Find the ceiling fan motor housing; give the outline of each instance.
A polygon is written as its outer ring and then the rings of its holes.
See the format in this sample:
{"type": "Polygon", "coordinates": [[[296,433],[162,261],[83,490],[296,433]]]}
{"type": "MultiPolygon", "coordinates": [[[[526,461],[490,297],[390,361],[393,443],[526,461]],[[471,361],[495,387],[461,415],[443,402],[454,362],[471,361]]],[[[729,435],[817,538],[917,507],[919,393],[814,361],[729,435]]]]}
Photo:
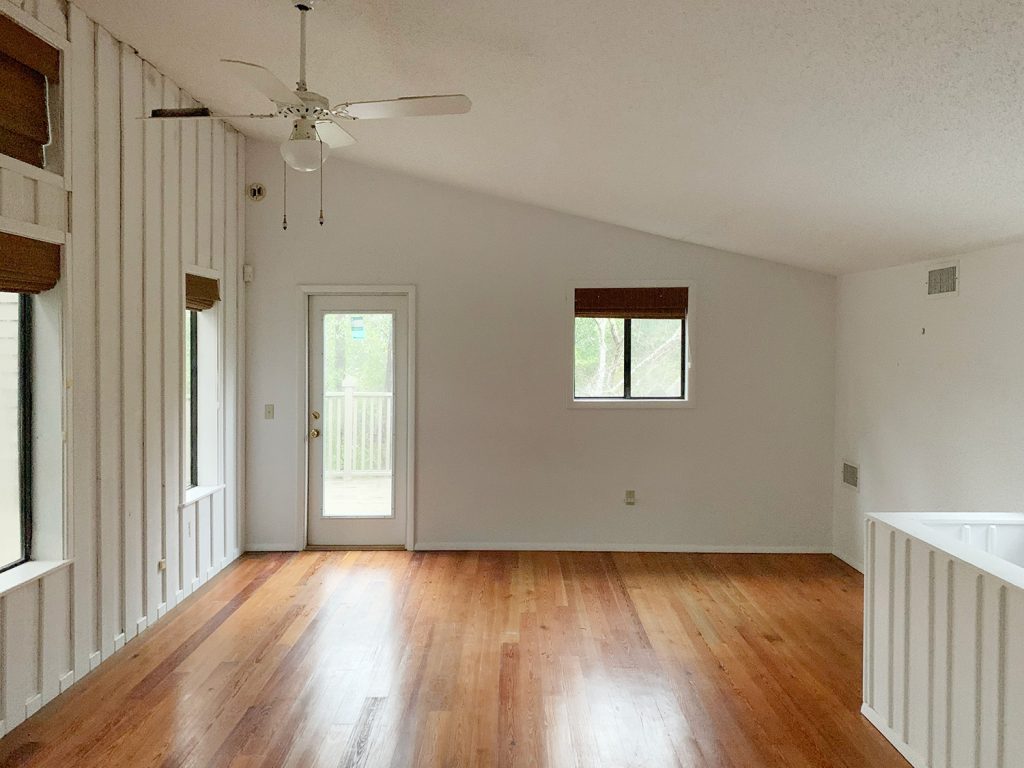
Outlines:
{"type": "Polygon", "coordinates": [[[314,141],[319,142],[320,140],[315,127],[315,121],[304,117],[295,120],[292,132],[288,141],[314,141]]]}
{"type": "Polygon", "coordinates": [[[325,97],[312,91],[295,91],[296,95],[301,102],[301,106],[296,104],[279,104],[281,114],[295,118],[307,117],[312,118],[324,117],[330,114],[329,102],[325,97]]]}

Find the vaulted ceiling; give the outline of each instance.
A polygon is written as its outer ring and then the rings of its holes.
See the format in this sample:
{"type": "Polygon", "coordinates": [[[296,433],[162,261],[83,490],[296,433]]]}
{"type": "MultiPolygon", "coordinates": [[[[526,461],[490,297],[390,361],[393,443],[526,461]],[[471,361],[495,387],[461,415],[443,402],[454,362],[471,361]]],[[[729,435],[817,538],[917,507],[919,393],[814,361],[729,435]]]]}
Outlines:
{"type": "MultiPolygon", "coordinates": [[[[475,104],[468,116],[354,123],[349,128],[359,143],[342,151],[351,159],[636,229],[837,274],[959,252],[1024,236],[1024,8],[1019,0],[641,0],[321,0],[311,17],[309,85],[335,102],[465,91],[475,104]]],[[[218,59],[237,58],[265,64],[290,84],[297,76],[298,16],[288,0],[75,0],[83,9],[209,106],[227,113],[262,111],[266,104],[259,95],[236,82],[218,59]]],[[[286,123],[237,122],[252,137],[279,141],[287,135],[286,123]]]]}

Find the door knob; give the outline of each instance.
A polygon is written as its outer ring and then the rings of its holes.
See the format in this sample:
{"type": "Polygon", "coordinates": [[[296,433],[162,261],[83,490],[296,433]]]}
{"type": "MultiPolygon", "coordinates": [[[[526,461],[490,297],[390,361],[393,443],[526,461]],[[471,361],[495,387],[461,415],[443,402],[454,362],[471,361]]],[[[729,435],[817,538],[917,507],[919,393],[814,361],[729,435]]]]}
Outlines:
{"type": "Polygon", "coordinates": [[[315,428],[314,428],[310,430],[309,435],[310,438],[316,438],[320,437],[321,433],[319,429],[315,428]]]}

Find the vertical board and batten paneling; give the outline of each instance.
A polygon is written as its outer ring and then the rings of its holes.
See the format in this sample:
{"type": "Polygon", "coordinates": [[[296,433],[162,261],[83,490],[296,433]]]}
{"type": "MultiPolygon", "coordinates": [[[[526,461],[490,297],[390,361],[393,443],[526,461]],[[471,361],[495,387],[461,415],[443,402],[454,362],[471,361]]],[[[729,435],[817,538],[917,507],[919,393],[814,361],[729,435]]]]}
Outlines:
{"type": "Polygon", "coordinates": [[[0,157],[0,219],[7,224],[6,229],[22,235],[52,242],[64,242],[67,230],[67,201],[63,178],[47,171],[33,167],[11,158],[0,157]]]}
{"type": "MultiPolygon", "coordinates": [[[[237,174],[238,141],[236,132],[225,130],[225,182],[222,189],[225,207],[223,276],[226,283],[230,281],[235,284],[224,288],[222,331],[220,349],[221,365],[221,408],[226,413],[237,413],[237,377],[235,369],[229,362],[238,358],[238,333],[237,296],[240,289],[237,279],[239,271],[237,228],[230,222],[237,222],[240,197],[238,191],[242,183],[237,174]]],[[[236,508],[237,476],[233,469],[238,457],[234,425],[221,418],[218,422],[219,431],[218,444],[225,446],[220,458],[219,476],[224,478],[225,490],[222,496],[221,534],[222,540],[221,552],[226,553],[238,547],[229,529],[234,527],[231,510],[236,508]]],[[[222,554],[221,568],[226,554],[222,554]]]]}
{"type": "Polygon", "coordinates": [[[4,6],[14,7],[20,9],[62,38],[67,38],[68,24],[66,14],[66,0],[2,0],[1,11],[4,6]]]}
{"type": "Polygon", "coordinates": [[[122,518],[121,334],[121,133],[120,110],[120,46],[104,28],[95,29],[95,92],[98,105],[109,105],[97,110],[95,167],[96,185],[97,281],[96,289],[98,354],[96,360],[98,379],[98,411],[97,450],[99,457],[99,517],[97,549],[101,553],[99,577],[101,653],[105,658],[124,643],[121,570],[122,518]]]}
{"type": "MultiPolygon", "coordinates": [[[[197,177],[197,126],[199,122],[190,120],[180,123],[180,149],[182,161],[180,165],[180,192],[181,204],[180,208],[181,222],[180,233],[182,262],[187,266],[197,266],[196,247],[196,231],[197,209],[196,199],[197,177]]],[[[199,103],[184,95],[181,106],[196,107],[199,103]]]]}
{"type": "Polygon", "coordinates": [[[120,49],[121,69],[122,162],[122,295],[121,318],[123,375],[122,384],[122,438],[124,521],[124,559],[123,578],[126,585],[139,585],[125,590],[124,627],[127,641],[137,634],[140,621],[146,614],[147,577],[149,573],[145,534],[143,381],[144,377],[143,336],[143,201],[142,196],[144,172],[143,123],[135,117],[143,113],[143,63],[126,45],[120,49]]]}
{"type": "Polygon", "coordinates": [[[195,202],[196,210],[196,264],[201,267],[212,267],[212,221],[211,217],[212,163],[212,136],[213,126],[211,121],[196,121],[197,159],[196,165],[197,169],[195,202]]]}
{"type": "Polygon", "coordinates": [[[71,164],[74,183],[71,210],[72,251],[67,255],[71,280],[73,321],[64,325],[70,332],[73,361],[71,396],[74,478],[69,507],[73,530],[73,616],[76,680],[88,674],[101,661],[98,621],[99,591],[96,508],[98,504],[97,481],[97,391],[96,380],[98,353],[97,333],[96,172],[96,152],[95,25],[74,6],[70,6],[70,82],[73,119],[70,141],[71,164]]]}
{"type": "MultiPolygon", "coordinates": [[[[181,220],[180,182],[182,159],[180,151],[180,124],[172,121],[163,124],[162,175],[161,179],[163,228],[162,259],[163,272],[162,315],[162,427],[164,467],[164,556],[167,566],[164,571],[165,583],[164,599],[169,608],[177,602],[180,579],[178,550],[180,517],[178,505],[181,500],[181,407],[184,377],[183,365],[184,295],[180,242],[181,220]]],[[[180,103],[180,92],[177,86],[166,78],[161,78],[163,82],[162,106],[175,109],[180,103]]]]}
{"type": "MultiPolygon", "coordinates": [[[[143,409],[144,501],[146,581],[145,612],[139,623],[140,631],[157,618],[164,604],[164,575],[156,567],[164,556],[162,423],[162,299],[163,279],[161,262],[163,229],[162,186],[162,122],[149,121],[143,123],[143,276],[143,409]]],[[[143,64],[143,108],[146,113],[162,105],[162,77],[148,62],[143,64]]]]}
{"type": "Polygon", "coordinates": [[[31,28],[71,38],[64,61],[65,98],[69,103],[64,176],[0,157],[0,229],[65,244],[64,290],[68,429],[66,512],[67,563],[0,595],[0,735],[5,734],[89,672],[240,554],[238,443],[244,434],[240,421],[241,283],[243,141],[234,129],[212,120],[180,125],[139,120],[149,108],[196,103],[175,84],[72,5],[55,0],[0,0],[0,8],[31,28]],[[191,264],[220,271],[222,300],[217,313],[221,383],[217,468],[223,489],[191,505],[182,505],[183,268],[191,264]]]}
{"type": "Polygon", "coordinates": [[[876,519],[870,519],[866,528],[866,549],[864,713],[916,768],[1013,768],[1024,753],[1024,729],[1014,726],[1024,720],[1024,645],[1012,639],[1024,637],[1024,590],[876,519]]]}

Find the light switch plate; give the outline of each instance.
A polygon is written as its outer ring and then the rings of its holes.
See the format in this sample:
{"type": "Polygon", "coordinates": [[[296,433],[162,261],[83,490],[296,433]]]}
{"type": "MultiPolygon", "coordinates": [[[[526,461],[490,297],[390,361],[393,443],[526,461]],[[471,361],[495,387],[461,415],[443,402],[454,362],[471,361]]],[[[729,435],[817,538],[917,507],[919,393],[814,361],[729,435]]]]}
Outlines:
{"type": "Polygon", "coordinates": [[[275,408],[274,404],[265,404],[264,409],[264,418],[267,420],[273,420],[275,417],[275,408]]]}

